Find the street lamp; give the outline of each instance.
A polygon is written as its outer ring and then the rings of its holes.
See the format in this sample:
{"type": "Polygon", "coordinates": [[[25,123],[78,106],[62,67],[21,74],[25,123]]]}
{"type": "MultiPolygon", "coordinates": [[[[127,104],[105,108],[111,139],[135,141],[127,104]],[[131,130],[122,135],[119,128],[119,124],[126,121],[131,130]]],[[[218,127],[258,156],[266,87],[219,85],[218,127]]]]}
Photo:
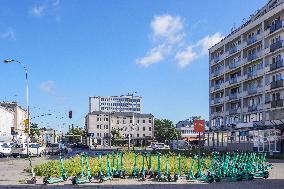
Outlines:
{"type": "MultiPolygon", "coordinates": [[[[27,152],[28,158],[30,162],[30,166],[32,167],[32,166],[29,153],[29,148],[30,132],[30,128],[29,111],[29,96],[28,79],[28,71],[26,65],[22,63],[19,61],[11,59],[12,60],[4,60],[3,62],[7,64],[15,62],[18,63],[23,66],[25,73],[26,90],[26,99],[27,115],[27,120],[28,120],[27,124],[28,128],[27,139],[27,152]]],[[[32,171],[33,173],[33,170],[32,171]]]]}

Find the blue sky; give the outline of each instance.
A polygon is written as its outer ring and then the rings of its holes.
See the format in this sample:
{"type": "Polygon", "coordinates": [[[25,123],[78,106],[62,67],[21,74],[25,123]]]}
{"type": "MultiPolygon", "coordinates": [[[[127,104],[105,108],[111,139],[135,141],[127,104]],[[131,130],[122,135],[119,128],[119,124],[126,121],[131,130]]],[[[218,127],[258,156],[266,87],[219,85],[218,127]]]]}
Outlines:
{"type": "MultiPolygon", "coordinates": [[[[136,91],[143,97],[143,113],[153,113],[157,118],[167,118],[176,121],[187,118],[193,115],[201,115],[208,119],[208,57],[207,48],[228,34],[234,25],[239,26],[242,20],[263,6],[268,0],[240,0],[236,1],[218,0],[191,0],[178,0],[137,1],[125,0],[121,1],[65,0],[46,0],[38,1],[2,0],[0,8],[0,59],[15,59],[27,64],[30,75],[30,99],[32,116],[47,112],[53,112],[57,115],[35,120],[51,127],[57,127],[64,123],[74,123],[83,127],[85,116],[88,110],[88,97],[96,95],[118,95],[136,91]],[[74,117],[73,121],[66,119],[59,119],[59,117],[67,117],[67,110],[73,110],[74,117]]],[[[0,63],[0,100],[10,101],[15,100],[25,105],[24,77],[22,68],[16,64],[6,65],[0,63]]]]}

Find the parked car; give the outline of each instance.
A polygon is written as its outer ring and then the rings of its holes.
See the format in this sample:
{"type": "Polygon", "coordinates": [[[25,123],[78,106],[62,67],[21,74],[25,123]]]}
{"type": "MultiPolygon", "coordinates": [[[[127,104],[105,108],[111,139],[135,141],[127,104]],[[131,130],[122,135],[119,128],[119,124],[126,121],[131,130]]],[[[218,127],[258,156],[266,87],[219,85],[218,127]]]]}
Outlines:
{"type": "Polygon", "coordinates": [[[11,144],[9,143],[0,143],[0,157],[6,157],[11,155],[11,144]]]}
{"type": "Polygon", "coordinates": [[[169,146],[164,144],[165,143],[150,143],[152,144],[145,149],[148,150],[160,150],[163,149],[161,150],[166,149],[170,149],[170,147],[169,146]]]}
{"type": "Polygon", "coordinates": [[[52,154],[57,155],[55,154],[60,154],[60,152],[64,153],[68,153],[68,148],[63,144],[57,143],[53,143],[55,144],[48,144],[46,150],[46,154],[52,154]]]}
{"type": "MultiPolygon", "coordinates": [[[[27,156],[27,143],[23,143],[25,144],[15,144],[12,146],[11,153],[14,157],[18,156],[22,157],[27,156]]],[[[45,147],[37,143],[29,143],[29,155],[32,156],[41,156],[45,153],[44,152],[45,147]]]]}

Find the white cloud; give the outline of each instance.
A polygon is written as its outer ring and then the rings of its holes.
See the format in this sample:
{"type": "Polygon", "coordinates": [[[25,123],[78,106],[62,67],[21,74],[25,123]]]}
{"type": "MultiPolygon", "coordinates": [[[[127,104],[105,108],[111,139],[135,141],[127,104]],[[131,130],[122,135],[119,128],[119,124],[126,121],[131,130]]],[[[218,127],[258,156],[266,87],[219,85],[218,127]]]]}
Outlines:
{"type": "Polygon", "coordinates": [[[35,16],[38,17],[43,15],[45,8],[45,6],[41,5],[37,5],[35,6],[31,9],[31,13],[35,16]]]}
{"type": "Polygon", "coordinates": [[[146,55],[142,58],[140,58],[136,59],[136,63],[144,66],[147,67],[151,65],[159,62],[163,60],[165,57],[169,49],[164,46],[166,45],[160,45],[157,47],[155,47],[148,51],[146,55]]]}
{"type": "Polygon", "coordinates": [[[174,58],[176,59],[174,60],[177,60],[178,65],[182,68],[184,68],[193,61],[198,58],[198,54],[197,53],[193,51],[193,46],[189,45],[185,50],[177,52],[174,58]]]}
{"type": "Polygon", "coordinates": [[[180,17],[178,16],[172,16],[168,14],[164,14],[166,15],[156,16],[155,16],[151,22],[150,27],[151,25],[152,33],[154,39],[157,39],[166,40],[164,41],[170,44],[174,44],[178,43],[184,38],[185,34],[183,30],[183,23],[180,17]]]}
{"type": "Polygon", "coordinates": [[[175,56],[175,61],[176,59],[178,64],[181,68],[185,68],[188,65],[193,61],[199,58],[201,58],[207,55],[208,55],[208,49],[217,43],[221,41],[224,37],[218,32],[214,34],[210,36],[211,35],[208,35],[201,39],[195,44],[194,45],[190,45],[185,49],[177,52],[175,56]]]}
{"type": "Polygon", "coordinates": [[[55,95],[54,86],[54,81],[50,80],[46,81],[45,81],[40,84],[40,90],[43,92],[53,95],[55,95]]]}
{"type": "Polygon", "coordinates": [[[0,32],[0,38],[5,39],[7,39],[16,40],[16,39],[13,29],[10,28],[8,29],[4,32],[0,32]]]}
{"type": "Polygon", "coordinates": [[[221,41],[224,37],[224,36],[220,35],[222,34],[218,32],[210,36],[208,35],[202,39],[197,42],[197,46],[200,46],[201,48],[201,54],[208,54],[208,49],[210,48],[217,43],[221,41]]]}

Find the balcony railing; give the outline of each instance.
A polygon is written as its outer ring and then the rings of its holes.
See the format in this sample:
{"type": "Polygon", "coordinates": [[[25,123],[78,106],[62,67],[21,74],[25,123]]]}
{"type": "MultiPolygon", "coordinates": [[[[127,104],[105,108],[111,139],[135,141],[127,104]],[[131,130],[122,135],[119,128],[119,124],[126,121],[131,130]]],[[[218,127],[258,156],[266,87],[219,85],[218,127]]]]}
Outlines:
{"type": "Polygon", "coordinates": [[[213,61],[214,59],[214,63],[216,63],[220,61],[220,56],[215,56],[217,57],[214,57],[213,61]]]}
{"type": "Polygon", "coordinates": [[[247,79],[257,76],[257,71],[250,71],[252,72],[248,72],[247,75],[247,79]]]}
{"type": "Polygon", "coordinates": [[[235,46],[229,49],[229,54],[233,54],[233,53],[237,52],[237,46],[235,46]]]}
{"type": "Polygon", "coordinates": [[[214,100],[214,104],[221,103],[222,99],[220,96],[219,98],[215,98],[214,100]]]}
{"type": "Polygon", "coordinates": [[[282,28],[282,20],[278,20],[274,23],[276,24],[271,25],[270,28],[270,33],[272,33],[276,31],[281,28],[282,28]]]}
{"type": "Polygon", "coordinates": [[[254,54],[248,54],[247,59],[248,63],[249,62],[257,58],[257,53],[252,53],[254,54]]]}
{"type": "Polygon", "coordinates": [[[215,84],[214,89],[215,90],[220,89],[222,84],[223,83],[218,83],[220,84],[215,84]]]}
{"type": "Polygon", "coordinates": [[[276,50],[280,48],[282,48],[282,44],[283,40],[279,40],[274,43],[270,45],[270,52],[274,52],[276,50]]]}
{"type": "Polygon", "coordinates": [[[258,111],[257,110],[257,106],[255,105],[251,105],[253,106],[248,106],[248,112],[258,111]]]}
{"type": "Polygon", "coordinates": [[[232,109],[229,109],[229,114],[237,114],[239,109],[240,108],[236,108],[232,109]]]}
{"type": "Polygon", "coordinates": [[[255,35],[247,39],[247,45],[253,44],[253,43],[257,41],[257,37],[255,35]]]}
{"type": "Polygon", "coordinates": [[[233,84],[238,82],[238,78],[237,77],[233,77],[235,78],[231,78],[229,81],[229,84],[233,84]]]}
{"type": "Polygon", "coordinates": [[[280,60],[271,64],[270,65],[270,71],[276,70],[277,69],[283,67],[283,59],[280,60]]]}
{"type": "Polygon", "coordinates": [[[247,89],[248,95],[252,95],[257,93],[257,88],[249,88],[247,89]]]}
{"type": "Polygon", "coordinates": [[[279,100],[275,100],[271,101],[271,108],[282,107],[283,107],[283,99],[277,99],[279,100]]]}
{"type": "Polygon", "coordinates": [[[271,82],[270,85],[270,89],[275,89],[276,88],[283,87],[283,79],[280,80],[271,82]]]}
{"type": "Polygon", "coordinates": [[[229,100],[237,99],[238,97],[237,93],[231,93],[229,96],[229,100]]]}
{"type": "Polygon", "coordinates": [[[240,61],[236,61],[238,62],[233,62],[229,63],[229,69],[232,69],[238,67],[240,65],[240,61]]]}

